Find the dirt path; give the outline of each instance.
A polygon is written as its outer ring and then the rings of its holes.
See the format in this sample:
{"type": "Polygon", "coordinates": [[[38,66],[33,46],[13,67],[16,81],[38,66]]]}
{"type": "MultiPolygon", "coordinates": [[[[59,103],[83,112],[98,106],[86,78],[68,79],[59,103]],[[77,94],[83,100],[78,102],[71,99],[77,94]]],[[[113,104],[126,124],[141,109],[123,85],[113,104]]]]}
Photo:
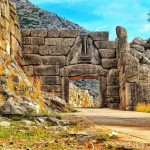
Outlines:
{"type": "Polygon", "coordinates": [[[127,135],[129,135],[134,138],[140,142],[149,143],[150,143],[150,114],[146,113],[135,112],[131,111],[122,111],[118,110],[102,109],[84,108],[78,108],[78,109],[80,112],[72,114],[75,116],[86,117],[95,123],[95,124],[100,125],[104,128],[108,128],[118,132],[119,133],[127,135]]]}

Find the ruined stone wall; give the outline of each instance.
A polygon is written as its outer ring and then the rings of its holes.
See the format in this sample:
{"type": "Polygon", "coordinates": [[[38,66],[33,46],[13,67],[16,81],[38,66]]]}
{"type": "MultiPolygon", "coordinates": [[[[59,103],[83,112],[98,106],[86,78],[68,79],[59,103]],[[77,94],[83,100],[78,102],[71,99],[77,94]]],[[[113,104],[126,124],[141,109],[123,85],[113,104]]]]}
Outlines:
{"type": "Polygon", "coordinates": [[[28,77],[40,77],[43,83],[42,88],[44,91],[51,92],[55,92],[56,95],[61,97],[68,101],[69,95],[69,83],[70,77],[87,77],[91,78],[95,77],[99,80],[100,84],[100,88],[101,100],[102,106],[116,107],[119,103],[119,88],[118,84],[117,57],[117,43],[114,41],[109,41],[109,32],[93,32],[86,34],[81,33],[77,30],[63,30],[59,31],[54,29],[50,30],[45,29],[41,30],[42,29],[31,30],[27,29],[22,31],[23,46],[22,53],[23,54],[22,61],[22,67],[28,77]]]}
{"type": "Polygon", "coordinates": [[[147,41],[145,41],[139,38],[135,38],[130,44],[127,41],[127,33],[125,29],[121,27],[117,27],[118,40],[119,50],[119,61],[118,66],[119,74],[120,94],[120,108],[126,110],[134,110],[136,105],[139,103],[150,103],[150,45],[149,47],[147,41]]]}
{"type": "Polygon", "coordinates": [[[5,51],[9,54],[12,54],[16,56],[20,54],[21,50],[21,37],[19,25],[18,18],[16,12],[16,5],[12,2],[8,0],[0,0],[0,50],[5,51]]]}

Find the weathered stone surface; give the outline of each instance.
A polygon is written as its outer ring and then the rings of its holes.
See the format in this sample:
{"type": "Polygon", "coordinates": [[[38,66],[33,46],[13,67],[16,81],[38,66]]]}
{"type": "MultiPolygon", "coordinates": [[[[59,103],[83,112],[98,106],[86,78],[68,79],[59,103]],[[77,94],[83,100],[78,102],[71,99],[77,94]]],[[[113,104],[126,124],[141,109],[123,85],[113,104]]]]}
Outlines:
{"type": "Polygon", "coordinates": [[[102,64],[103,68],[107,69],[116,68],[117,68],[117,61],[118,63],[117,59],[102,59],[102,64]]]}
{"type": "Polygon", "coordinates": [[[69,53],[70,49],[70,47],[68,46],[40,46],[39,49],[39,54],[45,56],[43,55],[57,56],[65,56],[69,53]]]}
{"type": "Polygon", "coordinates": [[[78,36],[80,32],[80,30],[60,30],[60,37],[65,38],[74,38],[78,36]]]}
{"type": "Polygon", "coordinates": [[[138,59],[134,57],[128,53],[127,52],[124,56],[124,60],[123,60],[125,65],[124,74],[125,72],[125,77],[128,82],[138,82],[139,80],[139,63],[138,59]]]}
{"type": "Polygon", "coordinates": [[[34,71],[35,75],[41,75],[41,76],[45,75],[49,76],[54,75],[59,75],[59,66],[55,65],[51,66],[53,65],[49,65],[45,66],[42,65],[40,66],[35,67],[34,71]]]}
{"type": "Polygon", "coordinates": [[[126,42],[128,37],[126,29],[120,26],[117,26],[116,29],[117,36],[122,42],[126,42]]]}
{"type": "Polygon", "coordinates": [[[60,66],[61,69],[64,65],[65,67],[65,60],[66,62],[65,57],[66,56],[45,56],[41,59],[43,60],[43,64],[46,65],[56,65],[60,66]]]}
{"type": "Polygon", "coordinates": [[[98,41],[108,41],[109,37],[109,32],[90,32],[89,34],[93,40],[98,41]]]}
{"type": "Polygon", "coordinates": [[[58,76],[45,76],[41,77],[41,78],[43,82],[43,84],[48,85],[57,85],[61,84],[61,78],[58,76]]]}
{"type": "Polygon", "coordinates": [[[39,46],[33,45],[23,45],[22,49],[22,53],[25,54],[38,54],[39,52],[39,46]]]}
{"type": "Polygon", "coordinates": [[[131,45],[138,44],[138,45],[142,45],[146,43],[147,42],[138,37],[136,37],[136,39],[135,37],[131,43],[131,45]]]}
{"type": "Polygon", "coordinates": [[[97,48],[100,49],[113,49],[117,48],[117,43],[113,41],[96,41],[94,42],[97,48]]]}
{"type": "Polygon", "coordinates": [[[35,55],[31,54],[24,54],[23,56],[22,65],[40,65],[42,62],[41,56],[37,55],[33,54],[35,55]]]}
{"type": "Polygon", "coordinates": [[[102,58],[115,58],[116,54],[116,53],[115,49],[99,49],[100,54],[102,58]]]}
{"type": "Polygon", "coordinates": [[[144,55],[144,54],[132,48],[128,51],[133,57],[134,57],[140,60],[141,60],[144,55]]]}
{"type": "Polygon", "coordinates": [[[35,30],[31,30],[31,36],[36,37],[46,37],[47,35],[47,29],[33,29],[35,30]]]}
{"type": "Polygon", "coordinates": [[[150,60],[146,57],[142,57],[141,63],[148,65],[150,65],[150,60]]]}
{"type": "Polygon", "coordinates": [[[136,44],[132,44],[134,45],[131,45],[131,49],[132,48],[142,53],[143,51],[144,53],[144,47],[140,45],[136,44]]]}
{"type": "Polygon", "coordinates": [[[109,86],[113,86],[117,85],[118,87],[119,83],[119,80],[117,76],[116,77],[112,76],[108,77],[107,78],[107,85],[109,86]]]}
{"type": "Polygon", "coordinates": [[[45,45],[54,46],[61,46],[63,41],[63,38],[45,38],[45,45]]]}
{"type": "Polygon", "coordinates": [[[21,32],[22,37],[26,37],[31,35],[31,30],[29,29],[22,29],[21,32]]]}
{"type": "Polygon", "coordinates": [[[118,96],[119,94],[119,87],[117,86],[107,86],[107,96],[118,96]]]}
{"type": "Polygon", "coordinates": [[[144,103],[148,103],[150,102],[149,97],[150,99],[150,84],[140,83],[126,83],[126,106],[131,106],[135,107],[136,105],[136,104],[144,102],[144,103]]]}
{"type": "Polygon", "coordinates": [[[65,38],[64,40],[63,38],[62,46],[73,46],[74,42],[75,42],[75,38],[65,38]]]}
{"type": "Polygon", "coordinates": [[[33,71],[34,69],[33,68],[35,67],[31,66],[23,66],[22,68],[26,75],[29,76],[33,76],[33,71]]]}
{"type": "Polygon", "coordinates": [[[98,76],[103,75],[101,76],[105,75],[106,76],[108,71],[102,68],[101,66],[88,64],[80,64],[76,65],[73,65],[65,67],[60,70],[60,75],[63,76],[79,76],[77,75],[82,76],[80,75],[85,76],[98,76]]]}
{"type": "Polygon", "coordinates": [[[148,67],[144,66],[140,66],[139,69],[139,78],[140,82],[144,83],[148,83],[149,81],[149,77],[150,69],[148,67]]]}
{"type": "Polygon", "coordinates": [[[52,93],[57,95],[58,92],[61,92],[61,86],[59,85],[43,85],[42,88],[42,90],[48,92],[52,92],[52,93]]]}
{"type": "Polygon", "coordinates": [[[60,33],[60,31],[56,29],[48,29],[48,37],[52,38],[55,37],[59,37],[60,33]]]}
{"type": "Polygon", "coordinates": [[[118,69],[111,69],[110,71],[109,69],[109,74],[107,75],[111,76],[116,77],[120,74],[119,73],[118,69]]]}
{"type": "Polygon", "coordinates": [[[23,44],[28,45],[44,45],[44,38],[40,37],[23,37],[23,44]]]}

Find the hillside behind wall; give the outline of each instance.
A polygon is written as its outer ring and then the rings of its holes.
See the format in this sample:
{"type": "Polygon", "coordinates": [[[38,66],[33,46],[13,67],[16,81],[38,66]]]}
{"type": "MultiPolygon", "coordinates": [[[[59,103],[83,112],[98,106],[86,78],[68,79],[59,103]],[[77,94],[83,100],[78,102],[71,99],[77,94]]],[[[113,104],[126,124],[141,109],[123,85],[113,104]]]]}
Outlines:
{"type": "Polygon", "coordinates": [[[18,19],[16,12],[16,5],[12,2],[8,0],[0,0],[0,50],[7,52],[9,54],[16,55],[14,56],[19,55],[19,54],[21,47],[21,37],[19,24],[18,19]]]}

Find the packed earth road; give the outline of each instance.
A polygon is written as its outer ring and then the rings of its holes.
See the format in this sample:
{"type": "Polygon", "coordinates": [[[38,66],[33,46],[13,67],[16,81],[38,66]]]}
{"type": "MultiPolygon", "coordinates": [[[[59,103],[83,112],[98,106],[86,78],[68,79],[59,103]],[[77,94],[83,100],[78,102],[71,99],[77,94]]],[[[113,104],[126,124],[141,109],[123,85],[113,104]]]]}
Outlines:
{"type": "Polygon", "coordinates": [[[150,143],[150,114],[148,113],[137,112],[129,111],[114,110],[108,109],[89,108],[88,108],[78,108],[76,109],[80,112],[72,114],[75,117],[85,117],[92,121],[96,124],[101,126],[104,128],[113,130],[121,134],[128,135],[134,140],[146,143],[150,143]]]}

